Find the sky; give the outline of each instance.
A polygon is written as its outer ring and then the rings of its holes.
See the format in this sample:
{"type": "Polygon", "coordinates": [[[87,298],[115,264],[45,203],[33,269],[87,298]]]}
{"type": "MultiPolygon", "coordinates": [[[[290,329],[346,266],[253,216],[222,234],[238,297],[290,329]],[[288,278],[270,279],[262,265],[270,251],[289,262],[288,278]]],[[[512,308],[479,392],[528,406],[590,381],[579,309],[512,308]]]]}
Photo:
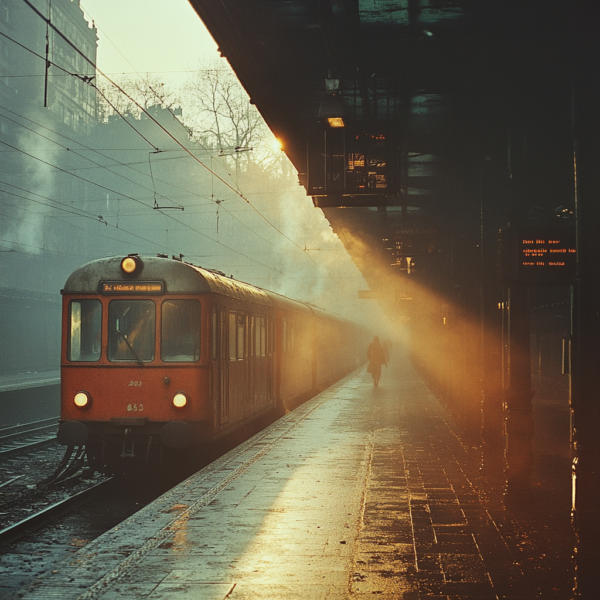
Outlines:
{"type": "Polygon", "coordinates": [[[180,84],[186,76],[185,71],[194,70],[202,60],[219,58],[217,45],[187,0],[81,0],[80,4],[89,21],[93,20],[98,30],[99,41],[97,62],[99,69],[108,75],[145,73],[155,73],[168,82],[180,84]]]}
{"type": "MultiPolygon", "coordinates": [[[[200,64],[218,59],[223,61],[224,66],[229,63],[219,55],[217,45],[187,0],[79,0],[87,19],[97,27],[99,39],[97,61],[98,68],[111,78],[126,74],[131,76],[153,74],[175,89],[189,78],[188,72],[197,70],[200,64]]],[[[308,244],[319,250],[311,263],[307,256],[298,253],[272,230],[261,232],[281,245],[284,255],[295,252],[292,270],[298,277],[285,277],[278,284],[277,291],[293,297],[301,298],[307,294],[307,281],[313,281],[309,287],[315,294],[328,294],[329,288],[318,291],[331,277],[331,273],[348,278],[350,288],[364,281],[321,212],[316,210],[299,186],[291,195],[287,195],[282,200],[290,214],[295,210],[300,212],[280,225],[301,246],[308,244]],[[293,288],[296,281],[303,285],[302,289],[293,288]],[[311,234],[307,234],[302,227],[309,227],[311,234]]],[[[307,299],[333,310],[328,304],[335,305],[339,303],[340,290],[334,286],[336,300],[327,302],[311,297],[307,299]]],[[[231,204],[229,210],[234,213],[248,207],[231,204]]],[[[230,259],[238,263],[244,260],[236,255],[230,259]]],[[[229,268],[243,280],[245,274],[229,268]]],[[[221,264],[228,264],[226,257],[220,257],[221,264]]],[[[259,280],[258,285],[271,287],[259,280]]],[[[273,218],[266,206],[262,208],[273,218]]],[[[349,292],[355,298],[356,292],[349,292]]]]}

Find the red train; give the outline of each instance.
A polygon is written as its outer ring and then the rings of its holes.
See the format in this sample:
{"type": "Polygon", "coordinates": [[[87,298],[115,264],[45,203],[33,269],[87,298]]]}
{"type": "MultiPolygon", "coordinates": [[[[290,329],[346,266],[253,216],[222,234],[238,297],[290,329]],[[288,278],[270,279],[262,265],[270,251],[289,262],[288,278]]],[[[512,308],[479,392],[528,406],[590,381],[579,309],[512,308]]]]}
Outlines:
{"type": "Polygon", "coordinates": [[[359,366],[365,341],[364,330],[355,324],[302,303],[232,279],[219,272],[207,270],[167,256],[143,257],[133,255],[95,260],[78,269],[68,278],[63,291],[63,321],[61,371],[61,421],[58,433],[59,443],[68,446],[85,446],[90,464],[98,470],[111,471],[125,457],[154,461],[165,450],[214,441],[277,407],[288,408],[320,391],[359,366]]]}

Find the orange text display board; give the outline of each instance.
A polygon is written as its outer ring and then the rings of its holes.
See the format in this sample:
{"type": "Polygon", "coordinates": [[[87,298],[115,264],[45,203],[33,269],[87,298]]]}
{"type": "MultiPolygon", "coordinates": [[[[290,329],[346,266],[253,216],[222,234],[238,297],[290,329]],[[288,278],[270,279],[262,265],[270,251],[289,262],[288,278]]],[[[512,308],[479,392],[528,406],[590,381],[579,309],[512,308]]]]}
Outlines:
{"type": "Polygon", "coordinates": [[[513,264],[512,277],[508,274],[510,278],[527,283],[546,282],[567,283],[571,282],[576,278],[577,255],[574,230],[568,227],[563,228],[531,228],[518,230],[512,233],[512,242],[509,246],[515,254],[510,262],[513,264]]]}

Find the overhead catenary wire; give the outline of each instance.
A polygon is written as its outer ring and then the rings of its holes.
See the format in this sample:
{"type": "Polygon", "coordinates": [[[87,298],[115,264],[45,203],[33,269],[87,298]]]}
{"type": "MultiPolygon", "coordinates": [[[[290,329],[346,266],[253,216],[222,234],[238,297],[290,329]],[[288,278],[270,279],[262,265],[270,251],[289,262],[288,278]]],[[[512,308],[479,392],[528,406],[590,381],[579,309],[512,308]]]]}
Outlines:
{"type": "MultiPolygon", "coordinates": [[[[21,149],[15,147],[8,144],[5,144],[13,149],[13,151],[19,152],[31,157],[68,174],[79,178],[87,182],[104,188],[118,195],[122,196],[139,203],[148,208],[152,208],[151,207],[138,199],[132,197],[121,193],[101,185],[81,177],[75,174],[68,170],[62,169],[57,166],[42,160],[28,153],[21,149]]],[[[285,276],[288,276],[282,271],[274,267],[267,265],[258,260],[251,257],[236,250],[198,230],[176,219],[173,219],[174,221],[187,228],[189,228],[193,231],[199,234],[240,255],[255,261],[256,263],[271,269],[285,276]]],[[[270,244],[274,245],[274,244],[250,228],[244,223],[239,219],[232,214],[229,210],[224,207],[224,210],[245,227],[255,235],[270,244]]],[[[159,212],[165,216],[169,218],[174,218],[164,213],[159,208],[159,212]]],[[[89,217],[94,220],[98,221],[98,217],[89,217]]],[[[54,140],[49,140],[59,145],[58,142],[54,142],[54,140]]],[[[103,168],[107,168],[102,165],[97,165],[103,168]]],[[[70,150],[68,148],[64,147],[66,150],[70,150]]],[[[1,141],[0,139],[0,143],[4,143],[1,141]]]]}
{"type": "MultiPolygon", "coordinates": [[[[180,225],[191,230],[200,235],[214,242],[238,255],[242,256],[260,265],[277,272],[285,276],[287,275],[280,270],[276,268],[266,264],[251,256],[245,254],[223,243],[192,227],[187,224],[175,219],[169,215],[163,215],[165,216],[173,220],[180,225]]],[[[146,239],[139,235],[128,232],[132,235],[139,238],[152,243],[157,243],[146,239]]],[[[28,193],[34,194],[36,193],[22,188],[17,188],[28,193]]],[[[116,227],[107,222],[104,219],[102,222],[106,225],[112,227],[116,227]]],[[[92,220],[98,221],[98,215],[92,220]]],[[[17,195],[10,192],[4,192],[13,195],[17,195]]],[[[149,206],[143,203],[141,203],[145,206],[149,206]]],[[[36,200],[30,199],[30,200],[34,201],[36,200]]],[[[122,230],[122,228],[118,228],[118,229],[122,230]]],[[[80,216],[85,216],[83,215],[77,215],[80,216]]],[[[12,185],[11,183],[7,185],[12,185]]],[[[162,211],[158,211],[162,213],[162,211]]],[[[161,244],[157,244],[161,246],[161,244]]]]}
{"type": "MultiPolygon", "coordinates": [[[[205,237],[232,251],[248,258],[255,261],[256,263],[266,267],[275,271],[282,274],[282,275],[287,276],[281,270],[270,266],[263,263],[236,250],[209,236],[205,234],[174,218],[170,215],[168,215],[159,210],[160,213],[167,217],[172,219],[176,222],[183,226],[188,228],[205,237]]],[[[284,234],[277,228],[256,209],[246,198],[246,201],[252,208],[255,211],[266,221],[280,233],[284,237],[290,241],[304,252],[304,251],[299,245],[294,242],[284,234]]],[[[24,46],[9,36],[0,31],[0,34],[14,42],[23,48],[27,50],[37,56],[43,59],[43,57],[32,50],[24,46]]],[[[5,144],[11,148],[15,151],[23,153],[33,158],[42,162],[46,162],[22,150],[11,145],[5,143],[5,144]]],[[[101,188],[100,184],[95,184],[95,183],[80,177],[75,174],[60,168],[54,165],[50,165],[72,176],[77,177],[95,185],[99,185],[101,188]]],[[[193,155],[188,149],[183,146],[174,138],[183,149],[187,153],[193,158],[197,160],[197,162],[206,168],[206,166],[193,155]]],[[[124,194],[119,194],[120,193],[115,191],[108,188],[105,188],[112,192],[123,196],[125,196],[135,201],[140,203],[149,208],[152,208],[140,201],[134,198],[128,196],[124,194]]],[[[62,70],[66,73],[72,76],[79,77],[77,78],[83,79],[75,74],[71,73],[65,69],[54,63],[51,64],[62,70]]],[[[235,189],[228,185],[238,196],[240,195],[235,189]]],[[[312,261],[316,263],[312,257],[305,252],[305,253],[312,261]]],[[[91,85],[96,89],[96,87],[88,81],[84,81],[91,85]]],[[[119,90],[120,88],[116,84],[115,85],[119,90]]],[[[4,143],[2,140],[0,140],[0,143],[4,143]]],[[[217,177],[223,181],[218,175],[217,177]]],[[[137,131],[135,127],[132,128],[137,131]]],[[[26,2],[28,0],[23,0],[26,2]]],[[[141,137],[145,139],[144,136],[141,137]]],[[[45,164],[50,164],[49,162],[45,164]]],[[[153,148],[152,144],[150,144],[153,148]]],[[[229,212],[231,211],[226,211],[229,212]]],[[[261,237],[263,236],[258,236],[261,237]]],[[[86,58],[87,61],[87,57],[86,58]]]]}
{"type": "MultiPolygon", "coordinates": [[[[28,0],[23,0],[40,18],[100,74],[131,101],[142,111],[179,146],[186,152],[204,168],[242,199],[264,220],[283,237],[299,249],[307,257],[316,264],[313,258],[298,244],[276,226],[255,207],[241,191],[237,190],[201,161],[191,152],[149,112],[108,76],[98,69],[95,63],[91,60],[44,15],[28,0]]],[[[93,87],[99,91],[97,86],[92,82],[90,78],[71,73],[71,75],[80,79],[93,87]]],[[[62,70],[68,73],[69,71],[55,65],[62,70]]],[[[153,146],[156,151],[159,149],[153,146]]]]}
{"type": "MultiPolygon", "coordinates": [[[[255,207],[252,204],[248,199],[245,194],[237,190],[230,185],[210,169],[195,156],[191,153],[189,149],[184,146],[177,140],[159,123],[141,106],[132,98],[127,94],[117,85],[107,77],[106,78],[107,80],[123,93],[133,102],[146,114],[153,120],[155,124],[165,131],[182,149],[185,152],[193,159],[197,161],[200,165],[213,174],[218,179],[228,187],[238,196],[242,199],[248,204],[250,209],[258,214],[268,225],[274,229],[281,235],[299,249],[306,254],[309,258],[315,262],[310,255],[305,247],[303,248],[286,235],[276,226],[272,223],[255,207]]],[[[89,81],[79,75],[69,72],[58,65],[51,63],[56,67],[66,72],[64,76],[76,77],[80,79],[86,83],[97,89],[97,87],[89,81]]],[[[78,48],[77,48],[54,27],[52,28],[60,35],[80,54],[89,62],[94,66],[92,62],[84,56],[78,48]]],[[[201,235],[205,235],[186,224],[181,222],[176,219],[172,219],[176,222],[189,228],[194,231],[201,234],[201,235]]],[[[237,220],[243,225],[246,225],[236,217],[228,209],[227,211],[230,215],[237,220]]],[[[247,256],[240,253],[239,251],[228,248],[241,256],[247,256]]],[[[102,165],[98,165],[99,168],[107,168],[106,166],[102,165]]],[[[269,243],[272,243],[261,236],[258,236],[269,243]]],[[[216,240],[212,240],[226,247],[228,247],[216,240]]],[[[257,235],[255,231],[249,228],[253,234],[257,235]]],[[[151,146],[157,150],[159,149],[150,143],[151,146]]],[[[149,207],[143,202],[139,202],[144,206],[149,207]]],[[[98,70],[100,74],[104,75],[105,74],[98,70]]],[[[120,116],[129,123],[121,114],[120,116]]],[[[31,4],[25,0],[27,4],[31,6],[31,4]]],[[[263,265],[269,268],[273,268],[267,265],[263,265]]],[[[190,193],[194,194],[188,190],[184,190],[190,193]]],[[[210,236],[205,236],[211,239],[210,236]]],[[[276,270],[281,273],[278,269],[274,269],[276,270]]],[[[169,186],[173,184],[168,183],[169,186]]],[[[168,217],[170,215],[163,215],[168,217]]],[[[43,15],[39,15],[43,17],[43,15]]]]}
{"type": "MultiPolygon", "coordinates": [[[[59,146],[65,150],[85,160],[90,162],[98,167],[105,169],[117,176],[122,178],[151,192],[155,191],[112,170],[106,165],[102,165],[85,156],[84,156],[75,150],[64,145],[46,136],[41,133],[22,124],[9,117],[3,116],[4,119],[8,120],[29,131],[59,146]]],[[[72,174],[73,169],[65,169],[67,173],[72,174]]],[[[9,110],[1,106],[0,105],[0,110],[9,110]]],[[[15,114],[14,111],[9,111],[15,114]]],[[[72,140],[75,143],[80,143],[72,140]]],[[[16,151],[23,150],[20,149],[16,151]]]]}
{"type": "MultiPolygon", "coordinates": [[[[24,199],[45,206],[68,213],[81,218],[88,218],[94,221],[99,222],[111,228],[116,229],[141,240],[149,243],[153,245],[157,245],[161,248],[168,250],[173,253],[177,253],[177,251],[170,247],[156,242],[155,240],[151,240],[127,230],[112,224],[103,219],[99,221],[100,216],[96,216],[89,212],[80,210],[81,212],[71,211],[60,206],[49,205],[34,199],[25,197],[6,190],[0,190],[2,192],[18,198],[24,199]]],[[[234,249],[224,246],[237,254],[267,268],[277,272],[287,277],[282,271],[259,261],[253,257],[244,254],[234,249]]],[[[33,194],[46,199],[52,202],[57,202],[57,201],[28,190],[0,181],[0,183],[14,187],[26,193],[33,194]]],[[[0,203],[10,206],[19,210],[28,210],[23,207],[8,204],[0,200],[0,203]]],[[[44,215],[50,218],[56,218],[51,215],[44,215]]],[[[195,255],[201,258],[208,255],[195,255]]]]}
{"type": "MultiPolygon", "coordinates": [[[[70,76],[79,79],[88,85],[89,85],[101,93],[95,85],[90,81],[95,76],[84,76],[71,72],[43,56],[19,42],[4,32],[0,31],[0,36],[4,37],[28,52],[34,55],[50,65],[55,67],[70,76]]],[[[137,134],[148,143],[151,147],[155,148],[153,144],[147,140],[143,134],[137,130],[133,124],[120,114],[120,113],[116,108],[114,109],[137,134]]],[[[86,56],[77,49],[78,53],[83,56],[86,60],[92,64],[86,56]]],[[[22,0],[28,3],[27,0],[22,0]]]]}
{"type": "Polygon", "coordinates": [[[98,220],[97,217],[86,211],[73,207],[71,207],[61,202],[23,188],[9,183],[2,180],[0,180],[0,184],[9,186],[29,194],[34,195],[54,203],[55,204],[48,204],[40,201],[33,198],[29,198],[8,190],[4,190],[0,189],[0,192],[10,195],[14,197],[21,198],[45,206],[61,211],[69,213],[79,217],[91,219],[95,221],[98,220]]]}
{"type": "MultiPolygon", "coordinates": [[[[142,188],[154,193],[155,204],[156,202],[156,191],[130,179],[114,171],[106,166],[98,163],[68,147],[14,120],[9,117],[4,116],[5,119],[9,120],[33,133],[42,137],[68,151],[92,163],[98,167],[106,169],[112,173],[142,188]]],[[[95,152],[95,150],[84,145],[77,141],[70,138],[13,111],[0,105],[0,110],[5,110],[19,117],[73,142],[95,152]]],[[[245,223],[239,219],[229,210],[223,205],[223,209],[234,219],[256,236],[274,247],[274,243],[260,235],[256,230],[252,229],[245,223]]],[[[153,175],[151,165],[150,166],[150,177],[166,184],[202,198],[206,197],[181,187],[157,178],[153,175]]],[[[118,165],[127,166],[101,153],[98,154],[116,162],[118,165]]],[[[132,170],[145,176],[149,176],[148,175],[136,169],[132,170]]],[[[74,169],[68,169],[67,172],[71,174],[74,169]]],[[[158,194],[162,197],[168,199],[164,195],[158,194]]]]}
{"type": "MultiPolygon", "coordinates": [[[[0,139],[0,143],[16,151],[67,174],[120,196],[127,198],[148,208],[152,207],[133,197],[103,185],[92,181],[70,172],[69,171],[33,155],[0,139]]],[[[165,213],[160,209],[157,211],[170,219],[183,226],[231,251],[252,260],[261,265],[285,275],[281,270],[275,268],[265,264],[260,261],[237,250],[212,237],[165,213]]]]}
{"type": "MultiPolygon", "coordinates": [[[[160,244],[156,244],[155,240],[150,240],[122,228],[118,228],[103,220],[102,224],[134,237],[137,238],[154,246],[158,246],[163,249],[172,252],[177,252],[170,247],[160,244]]],[[[70,222],[67,227],[77,229],[89,235],[90,230],[75,226],[70,222]]],[[[111,239],[120,243],[124,243],[124,241],[116,238],[109,238],[104,234],[102,239],[111,239]]],[[[10,206],[19,210],[27,211],[27,209],[20,206],[10,205],[6,204],[6,206],[10,206]]],[[[58,217],[51,215],[46,215],[45,213],[44,217],[58,220],[62,222],[58,217]]],[[[9,219],[14,217],[2,214],[1,216],[9,219]]],[[[19,243],[14,241],[4,240],[7,243],[19,243]]],[[[61,252],[57,250],[49,250],[53,252],[61,252]]],[[[100,222],[96,217],[95,222],[100,222]]],[[[48,248],[38,248],[46,250],[48,248]]],[[[21,198],[23,196],[16,196],[21,198]]]]}
{"type": "MultiPolygon", "coordinates": [[[[68,147],[46,136],[43,136],[39,131],[29,128],[7,116],[3,115],[3,118],[11,121],[19,126],[27,129],[35,134],[45,138],[51,142],[60,146],[66,151],[76,154],[82,158],[93,163],[96,167],[78,167],[67,169],[72,172],[98,168],[105,169],[116,175],[150,191],[152,190],[124,176],[109,168],[112,166],[119,166],[126,167],[138,174],[150,178],[149,174],[135,168],[131,165],[140,164],[146,164],[146,161],[137,161],[133,163],[124,163],[114,158],[86,145],[42,124],[16,112],[4,106],[0,105],[0,110],[6,111],[20,118],[46,130],[85,149],[100,155],[108,160],[112,161],[115,165],[103,165],[88,158],[68,147]]],[[[154,175],[153,179],[174,188],[179,189],[199,198],[208,199],[208,197],[191,190],[184,188],[173,183],[159,178],[154,175]]],[[[176,160],[182,157],[173,157],[161,160],[176,160]]],[[[123,150],[120,148],[115,149],[105,149],[106,151],[111,150],[123,150]]],[[[37,148],[35,152],[39,153],[42,149],[37,148]]],[[[55,149],[46,151],[54,153],[55,149]]],[[[4,152],[14,152],[12,149],[4,152]]],[[[167,149],[162,153],[171,151],[167,149]]]]}

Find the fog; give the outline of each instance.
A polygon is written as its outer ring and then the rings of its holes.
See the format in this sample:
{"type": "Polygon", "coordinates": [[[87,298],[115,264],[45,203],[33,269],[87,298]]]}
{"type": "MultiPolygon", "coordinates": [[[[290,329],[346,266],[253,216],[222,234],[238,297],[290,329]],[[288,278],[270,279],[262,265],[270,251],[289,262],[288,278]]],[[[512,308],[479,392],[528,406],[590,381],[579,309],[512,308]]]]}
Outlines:
{"type": "Polygon", "coordinates": [[[60,38],[54,39],[47,78],[40,58],[44,53],[44,29],[33,13],[13,3],[20,18],[12,21],[11,36],[35,53],[13,44],[5,71],[16,73],[1,101],[0,232],[1,374],[59,369],[60,291],[70,272],[84,263],[101,257],[133,253],[174,255],[201,266],[222,271],[238,279],[314,305],[379,330],[386,319],[376,303],[358,299],[358,291],[369,287],[329,222],[298,183],[297,173],[253,106],[224,59],[207,60],[178,87],[155,78],[124,77],[112,84],[97,73],[95,83],[83,55],[94,62],[96,30],[85,21],[77,3],[55,2],[52,10],[74,23],[80,53],[66,47],[59,53],[60,38]],[[218,117],[207,108],[205,95],[214,102],[226,94],[230,113],[218,117]],[[76,63],[91,79],[69,76],[69,69],[76,63]]]}

